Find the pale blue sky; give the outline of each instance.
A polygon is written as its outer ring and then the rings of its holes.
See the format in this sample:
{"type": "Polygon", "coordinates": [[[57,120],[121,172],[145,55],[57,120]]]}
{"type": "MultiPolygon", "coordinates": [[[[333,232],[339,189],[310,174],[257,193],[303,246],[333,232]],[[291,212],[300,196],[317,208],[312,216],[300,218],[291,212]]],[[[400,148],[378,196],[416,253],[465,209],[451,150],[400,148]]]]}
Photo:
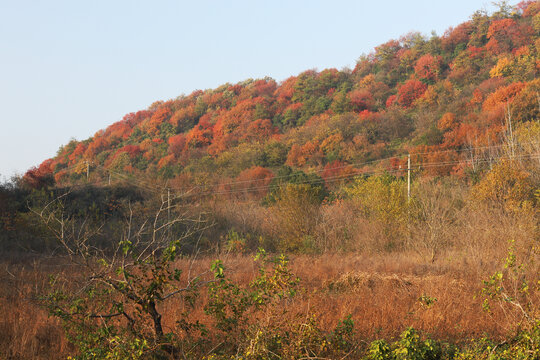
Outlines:
{"type": "Polygon", "coordinates": [[[0,176],[5,178],[20,173],[54,155],[59,146],[68,142],[71,137],[81,140],[91,136],[97,131],[122,118],[124,114],[145,108],[156,100],[165,100],[200,89],[214,88],[224,83],[269,76],[279,81],[308,69],[353,67],[360,54],[372,52],[373,47],[411,31],[419,31],[428,36],[433,29],[440,35],[449,27],[464,22],[478,9],[492,10],[491,2],[480,0],[429,1],[299,0],[243,0],[151,1],[121,0],[57,1],[0,0],[0,176]]]}

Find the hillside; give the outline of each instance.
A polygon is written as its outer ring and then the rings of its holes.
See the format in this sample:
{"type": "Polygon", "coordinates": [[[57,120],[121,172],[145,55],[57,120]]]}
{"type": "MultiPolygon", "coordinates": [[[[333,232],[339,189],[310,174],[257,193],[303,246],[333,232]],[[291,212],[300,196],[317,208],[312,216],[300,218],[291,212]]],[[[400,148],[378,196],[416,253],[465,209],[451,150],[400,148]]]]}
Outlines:
{"type": "Polygon", "coordinates": [[[490,14],[478,11],[468,21],[447,30],[442,36],[411,33],[376,47],[372,53],[360,57],[354,69],[309,70],[278,83],[270,78],[245,81],[153,103],[147,109],[127,114],[124,118],[86,140],[72,141],[59,149],[57,155],[28,172],[25,177],[35,188],[50,184],[66,185],[86,180],[87,162],[93,182],[125,179],[168,180],[168,186],[179,189],[226,184],[218,188],[230,191],[230,183],[241,184],[244,190],[268,185],[273,177],[286,176],[296,169],[321,175],[327,182],[370,171],[397,171],[406,167],[406,154],[412,154],[413,165],[428,176],[453,175],[463,178],[474,177],[493,148],[507,142],[511,131],[513,142],[527,143],[538,134],[530,131],[532,122],[538,122],[540,80],[538,80],[540,43],[540,4],[535,1],[523,1],[515,7],[502,6],[497,12],[490,14]]]}

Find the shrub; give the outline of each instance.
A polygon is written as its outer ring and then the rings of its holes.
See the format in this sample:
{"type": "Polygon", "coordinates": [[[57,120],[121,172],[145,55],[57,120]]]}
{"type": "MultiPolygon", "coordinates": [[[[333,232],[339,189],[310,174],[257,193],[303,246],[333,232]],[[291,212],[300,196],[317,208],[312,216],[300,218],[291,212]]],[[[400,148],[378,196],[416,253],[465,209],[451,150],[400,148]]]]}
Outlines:
{"type": "Polygon", "coordinates": [[[530,172],[525,169],[518,161],[502,160],[494,166],[485,176],[481,181],[472,188],[472,198],[475,202],[500,206],[510,211],[518,209],[527,206],[534,205],[535,201],[534,196],[534,192],[536,188],[530,172]]]}

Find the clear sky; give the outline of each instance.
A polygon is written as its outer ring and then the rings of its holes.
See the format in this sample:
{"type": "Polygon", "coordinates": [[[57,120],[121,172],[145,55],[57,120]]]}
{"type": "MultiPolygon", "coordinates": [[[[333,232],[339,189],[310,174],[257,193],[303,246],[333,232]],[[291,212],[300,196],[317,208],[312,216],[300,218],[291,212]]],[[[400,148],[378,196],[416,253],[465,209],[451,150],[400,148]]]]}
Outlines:
{"type": "Polygon", "coordinates": [[[492,2],[480,0],[397,0],[378,1],[350,0],[215,0],[177,1],[97,0],[84,1],[70,0],[0,0],[0,176],[5,179],[55,155],[58,148],[73,138],[80,140],[90,137],[97,131],[121,119],[126,113],[146,108],[154,101],[168,99],[200,89],[214,88],[224,83],[269,76],[279,81],[308,69],[353,67],[360,54],[371,52],[375,46],[412,31],[428,35],[433,31],[440,35],[449,27],[465,21],[478,9],[493,10],[492,2]]]}

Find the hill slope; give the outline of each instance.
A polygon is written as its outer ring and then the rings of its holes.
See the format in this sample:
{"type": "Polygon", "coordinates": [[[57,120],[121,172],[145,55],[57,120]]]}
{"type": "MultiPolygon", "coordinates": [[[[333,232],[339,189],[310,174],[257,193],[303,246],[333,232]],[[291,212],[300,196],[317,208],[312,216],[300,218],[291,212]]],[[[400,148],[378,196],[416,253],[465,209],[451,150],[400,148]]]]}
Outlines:
{"type": "Polygon", "coordinates": [[[426,168],[426,173],[433,175],[465,175],[475,171],[474,163],[461,161],[472,154],[465,149],[486,147],[508,141],[509,131],[524,142],[531,136],[527,122],[538,121],[540,80],[538,80],[540,43],[540,4],[535,1],[525,1],[512,8],[503,7],[494,14],[476,12],[468,21],[448,30],[444,35],[427,38],[417,33],[409,34],[376,47],[372,53],[361,57],[353,70],[309,70],[278,83],[272,79],[247,80],[236,84],[225,84],[215,89],[195,92],[166,101],[157,101],[147,109],[128,114],[121,120],[84,141],[73,141],[59,149],[58,155],[25,174],[26,179],[38,188],[54,177],[56,184],[67,184],[86,179],[87,164],[94,180],[106,180],[110,174],[130,174],[139,178],[170,179],[175,186],[268,179],[291,170],[284,166],[310,171],[318,170],[324,178],[333,178],[367,169],[366,162],[382,159],[373,166],[383,169],[403,169],[406,153],[412,153],[414,164],[433,163],[449,165],[426,168]]]}

